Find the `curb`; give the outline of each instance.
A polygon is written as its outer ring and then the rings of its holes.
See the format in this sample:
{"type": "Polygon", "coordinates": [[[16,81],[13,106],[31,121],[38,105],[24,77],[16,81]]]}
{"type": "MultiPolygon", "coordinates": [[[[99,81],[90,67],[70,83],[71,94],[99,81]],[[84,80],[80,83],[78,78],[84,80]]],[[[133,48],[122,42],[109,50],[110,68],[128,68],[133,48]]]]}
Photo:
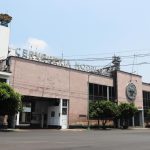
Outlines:
{"type": "Polygon", "coordinates": [[[18,129],[0,129],[0,132],[24,132],[26,130],[18,129]]]}
{"type": "Polygon", "coordinates": [[[86,129],[61,129],[61,131],[86,131],[86,129]]]}

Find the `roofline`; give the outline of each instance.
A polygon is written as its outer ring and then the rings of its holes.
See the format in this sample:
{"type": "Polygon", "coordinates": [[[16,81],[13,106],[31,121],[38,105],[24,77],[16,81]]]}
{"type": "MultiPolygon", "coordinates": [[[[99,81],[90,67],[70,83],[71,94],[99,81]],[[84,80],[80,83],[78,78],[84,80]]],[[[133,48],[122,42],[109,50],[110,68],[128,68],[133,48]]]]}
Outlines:
{"type": "Polygon", "coordinates": [[[140,77],[141,78],[143,77],[140,75],[135,74],[124,71],[120,70],[117,70],[117,72],[121,72],[122,73],[131,75],[140,77]]]}
{"type": "Polygon", "coordinates": [[[8,59],[10,58],[11,60],[11,58],[22,59],[23,60],[32,62],[46,65],[51,66],[58,68],[62,69],[61,68],[63,69],[75,71],[87,74],[88,76],[88,74],[92,75],[99,76],[111,79],[113,78],[108,76],[103,75],[99,75],[94,73],[84,71],[71,68],[67,67],[61,66],[56,65],[47,63],[34,60],[24,58],[15,56],[9,56],[8,59]]]}
{"type": "Polygon", "coordinates": [[[145,84],[150,86],[150,83],[142,82],[142,84],[145,84]]]}

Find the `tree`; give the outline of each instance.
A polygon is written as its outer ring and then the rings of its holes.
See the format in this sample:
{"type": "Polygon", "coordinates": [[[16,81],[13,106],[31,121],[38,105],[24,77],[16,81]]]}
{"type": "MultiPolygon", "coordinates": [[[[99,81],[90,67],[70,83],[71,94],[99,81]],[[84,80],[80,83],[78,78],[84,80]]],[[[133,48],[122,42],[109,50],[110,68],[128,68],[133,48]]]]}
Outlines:
{"type": "Polygon", "coordinates": [[[100,119],[102,122],[102,126],[104,130],[106,128],[106,124],[108,120],[115,118],[115,115],[116,117],[118,111],[117,106],[116,104],[110,101],[102,100],[101,101],[100,100],[96,101],[90,102],[90,107],[89,111],[91,119],[92,118],[96,118],[98,121],[98,127],[99,125],[100,119]]]}
{"type": "Polygon", "coordinates": [[[119,117],[123,122],[123,128],[128,128],[129,124],[129,119],[133,117],[134,115],[138,110],[133,103],[121,103],[118,107],[119,113],[119,117]]]}
{"type": "Polygon", "coordinates": [[[16,114],[17,112],[22,110],[22,106],[21,95],[13,90],[13,88],[12,88],[6,83],[0,83],[0,116],[6,116],[4,115],[12,116],[16,114]]]}

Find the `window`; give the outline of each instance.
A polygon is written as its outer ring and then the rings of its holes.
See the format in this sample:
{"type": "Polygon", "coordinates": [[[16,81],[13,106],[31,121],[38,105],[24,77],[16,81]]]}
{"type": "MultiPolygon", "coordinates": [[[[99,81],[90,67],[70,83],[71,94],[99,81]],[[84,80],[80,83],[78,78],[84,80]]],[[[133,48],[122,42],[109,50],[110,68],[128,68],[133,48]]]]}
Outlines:
{"type": "MultiPolygon", "coordinates": [[[[108,86],[104,85],[92,84],[91,82],[89,85],[89,100],[107,100],[107,90],[108,86]]],[[[109,99],[113,101],[115,98],[114,87],[109,87],[109,99]]]]}
{"type": "Polygon", "coordinates": [[[104,99],[107,99],[107,86],[103,86],[103,95],[104,99]]]}
{"type": "Polygon", "coordinates": [[[67,108],[62,108],[62,115],[67,115],[67,108]]]}
{"type": "Polygon", "coordinates": [[[94,84],[94,95],[96,96],[100,95],[99,94],[98,95],[99,91],[98,89],[99,89],[97,84],[94,84]]]}
{"type": "Polygon", "coordinates": [[[67,100],[65,99],[63,99],[63,106],[67,106],[67,100]]]}
{"type": "Polygon", "coordinates": [[[103,89],[102,85],[99,85],[99,96],[101,96],[102,98],[103,94],[103,89]]]}
{"type": "Polygon", "coordinates": [[[51,111],[51,117],[55,117],[55,111],[51,111]]]}
{"type": "Polygon", "coordinates": [[[35,112],[35,102],[32,102],[31,105],[31,112],[35,112]]]}
{"type": "Polygon", "coordinates": [[[109,100],[114,101],[112,100],[116,100],[115,99],[114,87],[109,87],[109,100]]]}
{"type": "Polygon", "coordinates": [[[147,112],[149,108],[150,110],[150,92],[146,91],[143,91],[143,101],[144,113],[144,117],[146,120],[147,116],[147,112]]]}
{"type": "Polygon", "coordinates": [[[93,85],[95,84],[89,83],[89,95],[93,95],[93,85]]]}

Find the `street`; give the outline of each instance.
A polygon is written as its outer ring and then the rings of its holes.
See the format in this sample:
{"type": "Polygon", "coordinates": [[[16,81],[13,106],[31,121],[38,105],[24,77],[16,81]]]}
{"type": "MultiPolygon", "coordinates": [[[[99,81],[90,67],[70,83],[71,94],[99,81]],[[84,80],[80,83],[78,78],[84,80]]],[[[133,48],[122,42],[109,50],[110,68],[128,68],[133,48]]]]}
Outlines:
{"type": "Polygon", "coordinates": [[[91,131],[85,130],[51,130],[46,129],[44,130],[23,130],[12,132],[0,132],[0,150],[54,150],[106,150],[150,150],[150,131],[149,129],[145,129],[123,130],[104,130],[106,131],[100,130],[89,130],[91,131]]]}

